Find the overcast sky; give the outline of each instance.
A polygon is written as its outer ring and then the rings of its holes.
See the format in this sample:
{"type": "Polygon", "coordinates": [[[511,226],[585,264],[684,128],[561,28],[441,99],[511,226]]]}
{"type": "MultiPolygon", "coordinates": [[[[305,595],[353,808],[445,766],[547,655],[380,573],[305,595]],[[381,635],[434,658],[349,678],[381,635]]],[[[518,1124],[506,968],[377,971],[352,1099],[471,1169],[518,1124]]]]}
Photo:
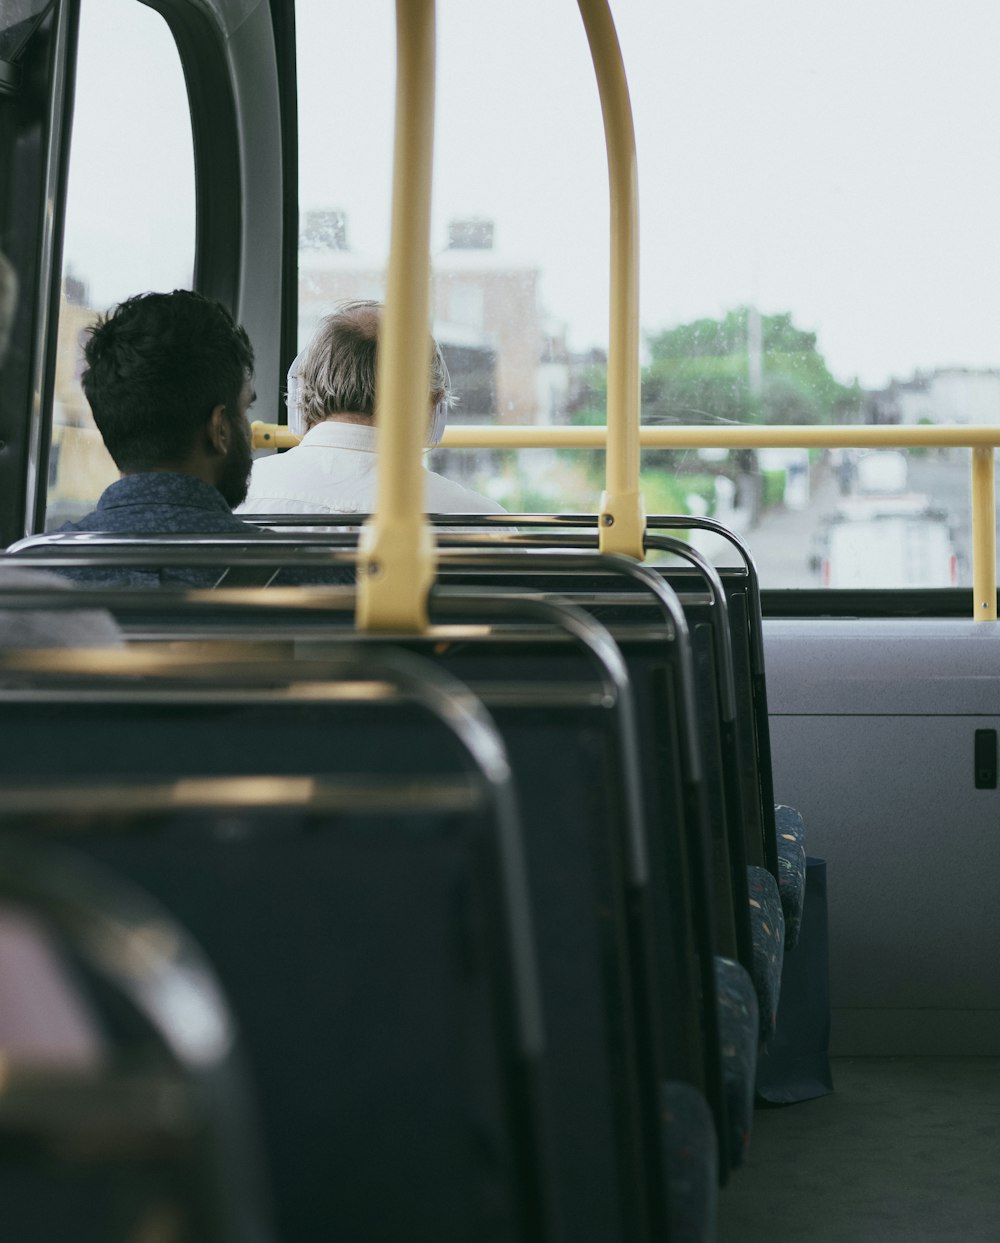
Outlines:
{"type": "MultiPolygon", "coordinates": [[[[632,90],[639,158],[643,326],[651,331],[753,300],[766,313],[790,311],[800,326],[814,330],[834,374],[873,386],[936,365],[1000,366],[1000,79],[995,62],[1000,39],[1000,4],[992,0],[619,0],[613,4],[632,90]]],[[[439,68],[433,247],[442,248],[448,219],[474,213],[495,220],[498,250],[541,268],[544,307],[578,347],[607,341],[607,171],[598,99],[581,24],[573,0],[438,0],[439,68]]],[[[183,87],[162,19],[134,0],[84,0],[79,97],[66,254],[76,271],[90,278],[94,300],[109,302],[142,287],[166,287],[189,280],[193,199],[183,87]]],[[[300,0],[301,207],[334,206],[347,210],[351,246],[378,260],[387,248],[393,64],[393,4],[388,0],[300,0]]]]}

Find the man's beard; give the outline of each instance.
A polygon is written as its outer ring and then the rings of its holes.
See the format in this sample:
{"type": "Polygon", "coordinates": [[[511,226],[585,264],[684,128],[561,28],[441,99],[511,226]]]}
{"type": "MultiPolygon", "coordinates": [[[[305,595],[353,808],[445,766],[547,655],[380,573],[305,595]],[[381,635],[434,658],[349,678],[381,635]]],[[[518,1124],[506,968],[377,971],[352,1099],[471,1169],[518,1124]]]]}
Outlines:
{"type": "Polygon", "coordinates": [[[235,508],[246,499],[252,462],[252,450],[248,436],[242,427],[234,428],[231,446],[222,467],[217,488],[231,508],[235,508]]]}

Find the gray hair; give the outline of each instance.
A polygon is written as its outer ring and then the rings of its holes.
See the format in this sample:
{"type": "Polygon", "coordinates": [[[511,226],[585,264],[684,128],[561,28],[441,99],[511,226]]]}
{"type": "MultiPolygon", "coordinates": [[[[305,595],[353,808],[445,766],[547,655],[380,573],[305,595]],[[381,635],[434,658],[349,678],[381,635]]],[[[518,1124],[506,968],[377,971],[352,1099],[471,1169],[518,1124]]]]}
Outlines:
{"type": "MultiPolygon", "coordinates": [[[[340,304],[335,311],[321,320],[302,358],[298,371],[299,399],[306,428],[342,412],[374,418],[376,411],[376,388],[378,341],[382,305],[377,301],[359,300],[340,304]]],[[[440,402],[451,405],[453,401],[448,370],[438,344],[431,339],[428,403],[433,406],[440,402]]]]}

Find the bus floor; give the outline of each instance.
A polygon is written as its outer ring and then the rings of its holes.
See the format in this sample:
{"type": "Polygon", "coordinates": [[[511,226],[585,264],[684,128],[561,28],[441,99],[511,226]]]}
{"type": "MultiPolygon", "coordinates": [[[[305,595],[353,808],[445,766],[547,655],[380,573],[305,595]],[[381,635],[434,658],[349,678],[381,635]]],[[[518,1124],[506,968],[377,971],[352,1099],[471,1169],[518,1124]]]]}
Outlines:
{"type": "Polygon", "coordinates": [[[834,1094],[789,1107],[757,1109],[748,1161],[720,1195],[718,1243],[937,1243],[959,1240],[963,1243],[1000,1243],[1000,1058],[885,1057],[833,1059],[834,1094]]]}

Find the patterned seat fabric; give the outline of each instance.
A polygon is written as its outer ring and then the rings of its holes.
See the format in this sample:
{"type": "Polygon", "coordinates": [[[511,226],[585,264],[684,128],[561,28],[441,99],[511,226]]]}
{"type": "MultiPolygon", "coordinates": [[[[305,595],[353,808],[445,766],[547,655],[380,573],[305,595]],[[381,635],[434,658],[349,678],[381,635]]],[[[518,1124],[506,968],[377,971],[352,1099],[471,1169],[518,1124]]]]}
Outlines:
{"type": "Polygon", "coordinates": [[[806,855],[803,820],[799,812],[790,806],[776,804],[775,811],[779,873],[779,889],[785,924],[785,950],[793,949],[798,942],[805,899],[806,867],[806,855]]]}
{"type": "Polygon", "coordinates": [[[664,1126],[669,1203],[669,1243],[713,1243],[716,1237],[717,1195],[718,1174],[716,1137],[710,1110],[700,1092],[690,1084],[669,1080],[662,1085],[661,1098],[664,1126]]]}
{"type": "Polygon", "coordinates": [[[749,1147],[752,1118],[759,1031],[758,1002],[753,982],[743,967],[733,960],[716,956],[715,967],[723,1077],[729,1127],[728,1148],[731,1168],[741,1165],[749,1147]]]}
{"type": "Polygon", "coordinates": [[[775,1031],[784,949],[784,921],[777,882],[766,869],[749,865],[747,870],[753,950],[753,981],[759,1002],[760,1040],[765,1043],[775,1031]]]}

